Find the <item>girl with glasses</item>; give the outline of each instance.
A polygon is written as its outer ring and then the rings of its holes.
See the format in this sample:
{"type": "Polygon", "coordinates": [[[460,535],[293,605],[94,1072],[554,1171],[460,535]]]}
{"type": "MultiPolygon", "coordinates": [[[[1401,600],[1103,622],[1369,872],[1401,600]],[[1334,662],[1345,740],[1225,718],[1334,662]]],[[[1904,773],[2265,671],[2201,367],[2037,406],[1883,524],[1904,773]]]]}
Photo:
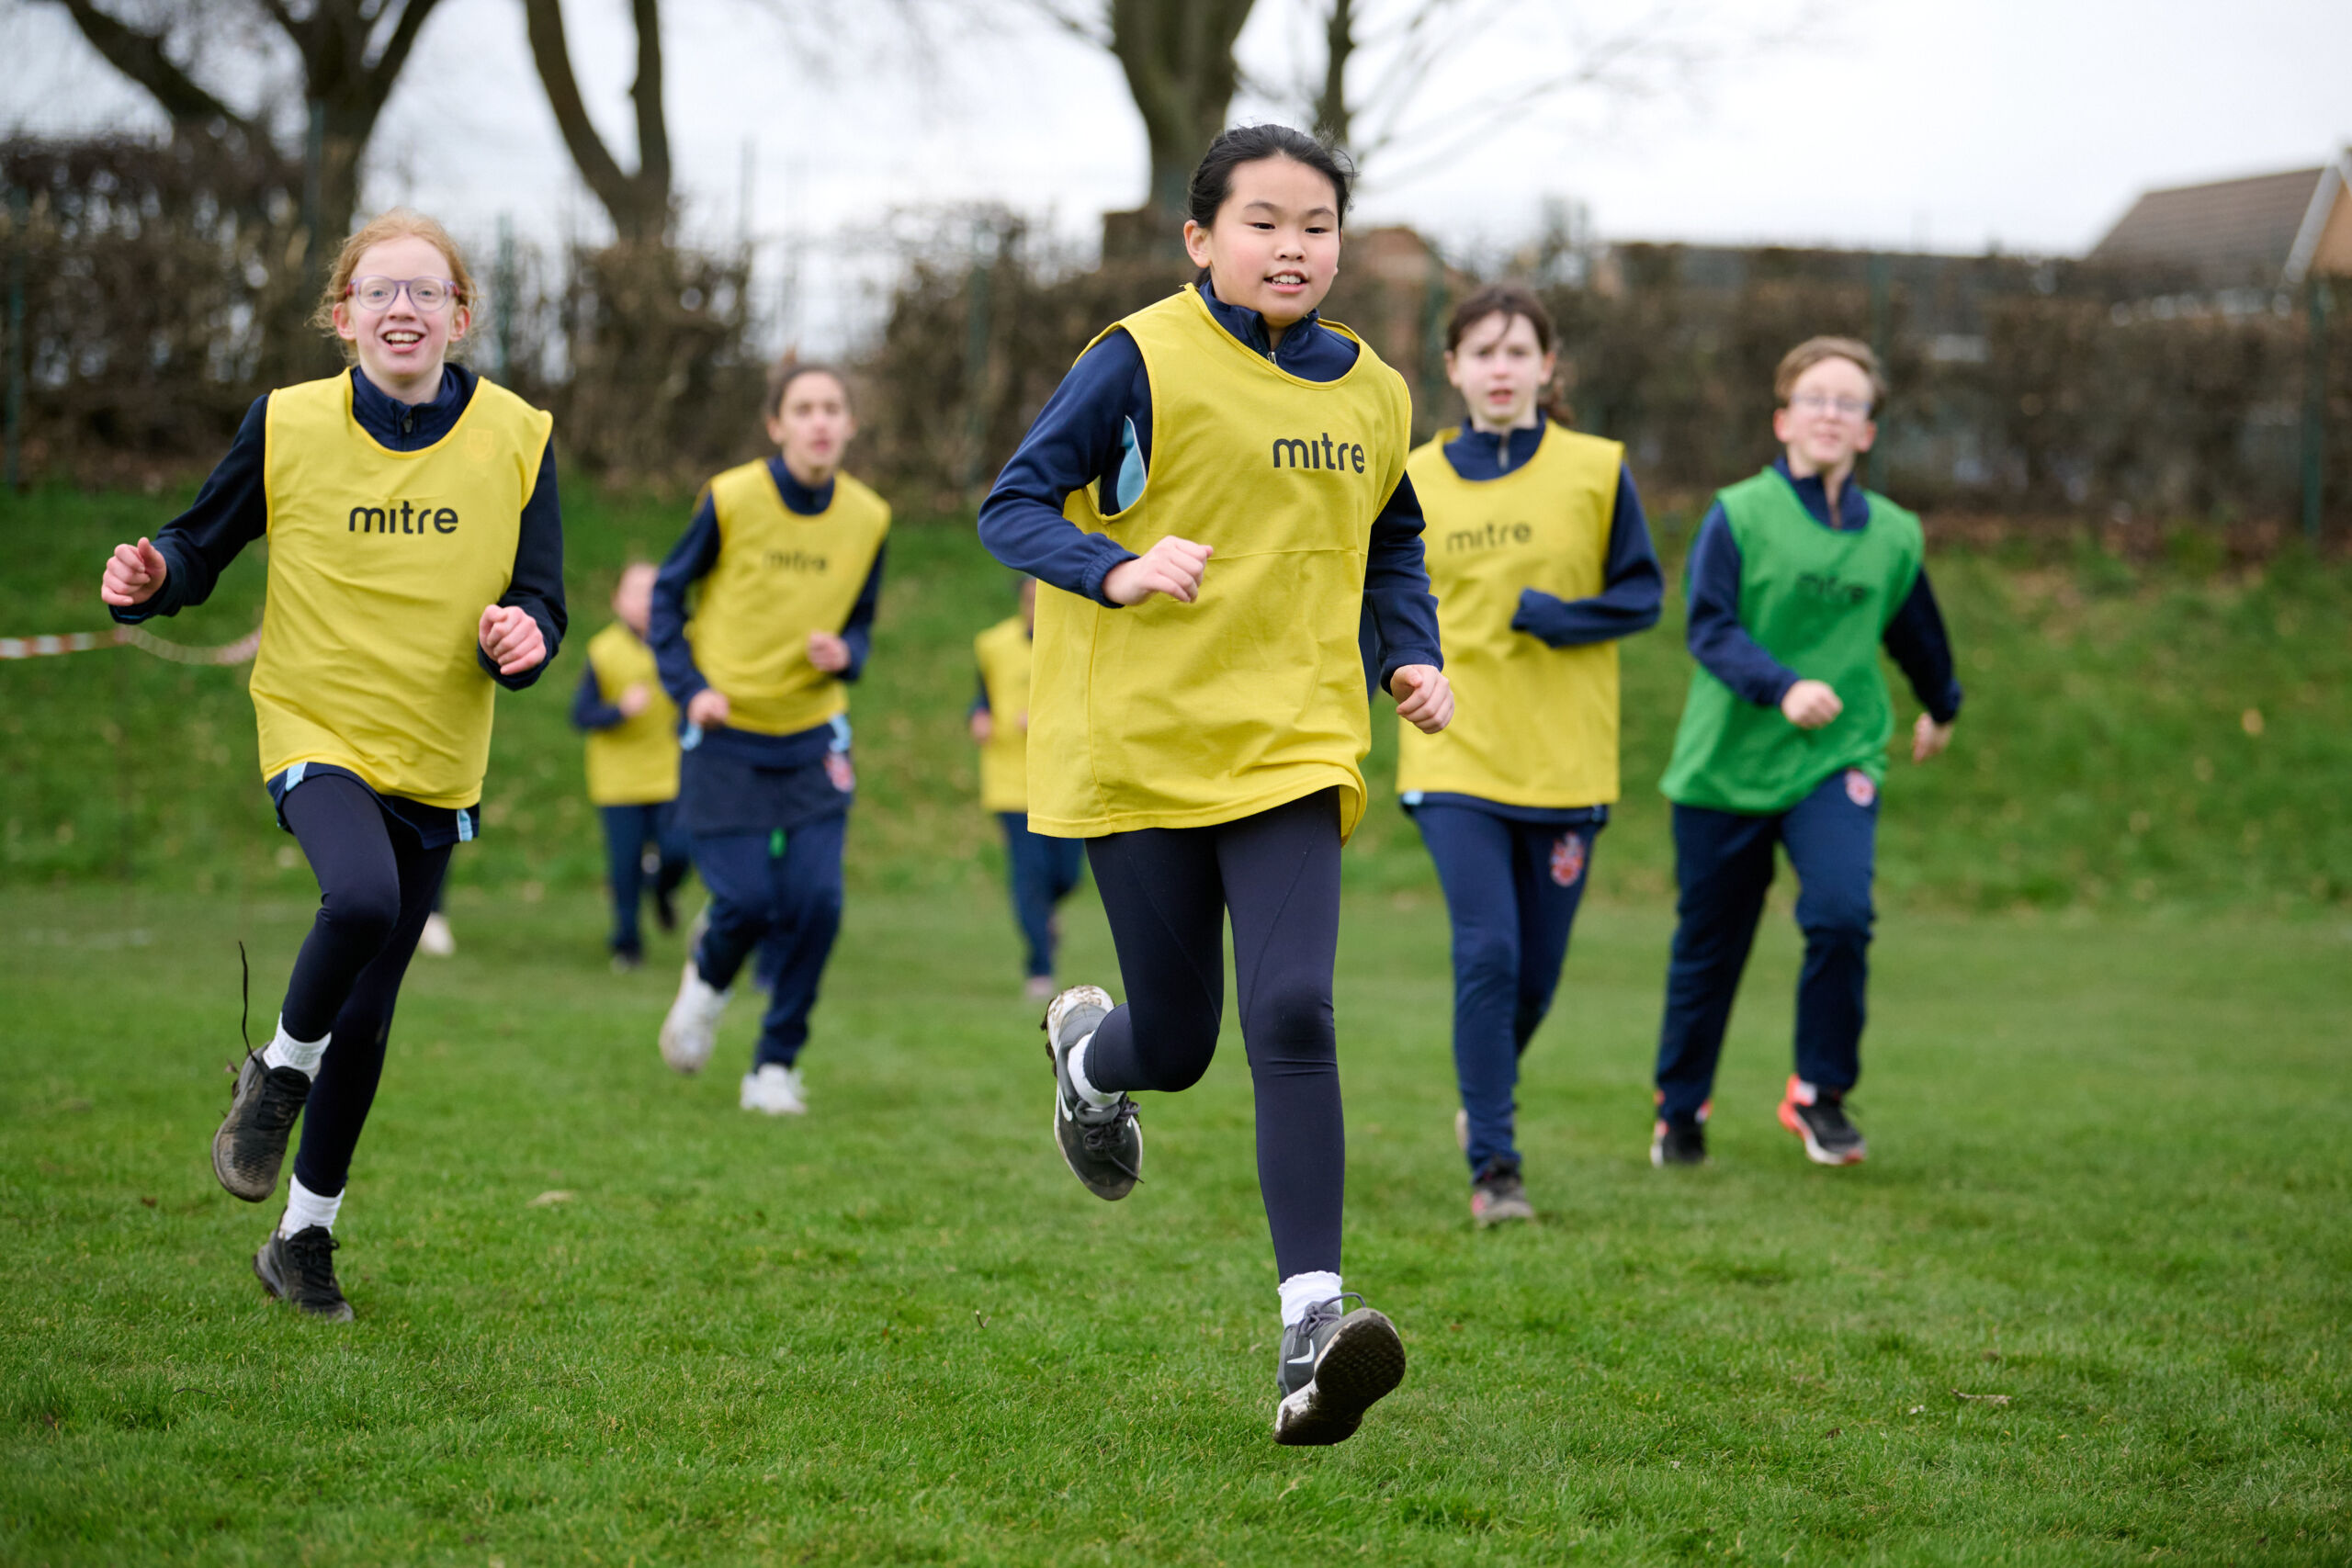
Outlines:
{"type": "Polygon", "coordinates": [[[1794,912],[1806,943],[1796,1003],[1794,1066],[1776,1113],[1813,1162],[1835,1167],[1860,1162],[1867,1145],[1843,1106],[1860,1074],[1878,802],[1894,716],[1879,649],[1899,663],[1922,707],[1911,738],[1915,764],[1946,748],[1962,697],[1926,568],[1918,517],[1855,482],[1855,464],[1877,436],[1870,414],[1887,390],[1873,351],[1857,340],[1817,336],[1789,351],[1777,368],[1773,430],[1783,454],[1763,471],[1718,493],[1693,542],[1688,573],[1688,646],[1697,661],[1663,789],[1672,804],[1679,901],[1657,1064],[1652,1161],[1661,1167],[1702,1164],[1713,1078],[1729,1013],[1774,870],[1776,844],[1785,851],[1801,887],[1794,912]]]}
{"type": "Polygon", "coordinates": [[[284,1217],[253,1261],[266,1289],[310,1315],[351,1318],[334,1268],[334,1230],[354,1151],[375,1096],[399,989],[457,843],[478,832],[495,689],[529,687],[554,656],[565,627],[560,523],[548,415],[448,359],[469,328],[476,292],[459,250],[438,221],[398,209],[369,221],[342,246],[315,319],[352,362],[345,373],[276,390],[256,400],[192,506],[152,539],[116,547],[100,589],[116,619],[131,624],[201,604],[243,547],[266,536],[270,547],[265,629],[250,687],[258,722],[260,772],[281,826],[295,835],[321,886],[321,907],[294,966],[272,1041],[245,1058],[211,1150],[216,1177],[235,1197],[260,1203],[273,1195],[294,1122],[302,1124],[284,1217]]]}

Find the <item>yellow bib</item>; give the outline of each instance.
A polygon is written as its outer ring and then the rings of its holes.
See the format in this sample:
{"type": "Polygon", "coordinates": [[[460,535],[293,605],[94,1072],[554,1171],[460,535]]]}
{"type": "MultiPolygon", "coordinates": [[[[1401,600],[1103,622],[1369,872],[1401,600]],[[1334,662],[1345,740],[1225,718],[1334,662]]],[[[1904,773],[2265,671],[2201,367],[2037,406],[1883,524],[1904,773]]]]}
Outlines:
{"type": "Polygon", "coordinates": [[[251,682],[265,779],[299,761],[345,766],[380,793],[455,809],[480,801],[491,739],[494,684],[477,661],[479,617],[509,588],[523,507],[533,492],[551,426],[550,416],[485,379],[479,381],[455,428],[430,448],[392,453],[366,434],[351,413],[352,384],[347,374],[273,391],[266,405],[264,469],[270,550],[263,638],[251,682]]]}
{"type": "Polygon", "coordinates": [[[1528,464],[1494,480],[1466,481],[1456,473],[1441,448],[1457,434],[1448,429],[1412,454],[1407,468],[1426,517],[1425,558],[1440,609],[1448,676],[1457,697],[1456,717],[1433,737],[1400,721],[1398,791],[1459,793],[1524,807],[1578,807],[1614,802],[1619,796],[1619,656],[1615,640],[1558,650],[1510,626],[1525,587],[1572,601],[1601,592],[1623,446],[1550,425],[1528,464]]]}
{"type": "Polygon", "coordinates": [[[588,791],[592,803],[600,806],[647,805],[673,800],[678,792],[680,750],[676,735],[678,711],[661,686],[653,652],[625,623],[615,621],[589,641],[586,653],[603,702],[615,705],[628,687],[642,684],[651,697],[644,710],[609,728],[589,732],[586,744],[588,791]]]}
{"type": "Polygon", "coordinates": [[[1023,616],[1017,614],[980,633],[973,644],[992,720],[991,739],[981,748],[979,759],[981,804],[987,811],[1022,813],[1027,810],[1026,774],[1026,725],[1031,699],[1033,643],[1023,616]]]}
{"type": "Polygon", "coordinates": [[[836,475],[831,501],[823,513],[807,517],[786,509],[765,460],[723,471],[709,483],[722,545],[686,632],[699,671],[730,704],[729,727],[769,735],[794,734],[823,723],[848,707],[844,682],[809,663],[806,640],[811,631],[841,632],[851,614],[889,527],[890,509],[871,489],[845,474],[836,475]]]}
{"type": "Polygon", "coordinates": [[[1145,828],[1204,826],[1238,819],[1336,785],[1342,788],[1341,832],[1351,833],[1365,798],[1359,763],[1369,746],[1369,712],[1357,638],[1370,527],[1400,479],[1409,442],[1409,398],[1403,380],[1360,341],[1357,363],[1338,381],[1318,384],[1291,375],[1233,338],[1191,288],[1120,321],[1143,355],[1153,399],[1153,446],[1144,493],[1121,513],[1103,517],[1090,486],[1069,495],[1064,514],[1138,554],[1171,534],[1215,547],[1197,604],[1159,597],[1119,609],[1040,585],[1029,740],[1030,828],[1050,836],[1085,838],[1145,828]]]}

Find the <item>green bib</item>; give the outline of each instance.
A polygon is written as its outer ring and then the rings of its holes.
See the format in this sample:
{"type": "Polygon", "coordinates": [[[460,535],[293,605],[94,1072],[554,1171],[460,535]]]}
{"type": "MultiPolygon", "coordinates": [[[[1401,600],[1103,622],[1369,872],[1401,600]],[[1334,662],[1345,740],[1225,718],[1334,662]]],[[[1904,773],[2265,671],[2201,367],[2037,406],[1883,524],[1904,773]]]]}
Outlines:
{"type": "Polygon", "coordinates": [[[1885,627],[1909,594],[1922,564],[1925,536],[1917,516],[1870,492],[1868,525],[1860,530],[1835,531],[1815,521],[1782,474],[1768,469],[1717,494],[1742,557],[1738,620],[1755,640],[1789,670],[1831,685],[1845,705],[1838,719],[1817,730],[1799,730],[1778,709],[1745,702],[1703,667],[1695,669],[1662,792],[1678,804],[1753,814],[1772,814],[1791,807],[1833,773],[1852,768],[1881,783],[1892,728],[1892,704],[1879,656],[1885,627]]]}

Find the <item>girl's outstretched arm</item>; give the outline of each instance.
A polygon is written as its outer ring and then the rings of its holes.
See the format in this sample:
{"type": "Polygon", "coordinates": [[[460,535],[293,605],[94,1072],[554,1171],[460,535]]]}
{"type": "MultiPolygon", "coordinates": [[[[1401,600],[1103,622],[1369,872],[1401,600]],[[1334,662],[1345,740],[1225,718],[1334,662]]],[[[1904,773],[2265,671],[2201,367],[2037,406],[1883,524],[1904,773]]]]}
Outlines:
{"type": "Polygon", "coordinates": [[[1430,587],[1423,554],[1424,516],[1408,477],[1402,477],[1371,527],[1363,596],[1372,671],[1380,689],[1392,691],[1396,671],[1408,666],[1423,665],[1442,671],[1443,664],[1436,601],[1430,587]]]}
{"type": "Polygon", "coordinates": [[[131,604],[107,600],[114,621],[133,624],[205,603],[221,573],[245,546],[267,532],[267,506],[264,478],[267,394],[252,403],[230,448],[204,483],[194,503],[154,537],[152,547],[162,559],[165,572],[153,592],[131,604]]]}
{"type": "Polygon", "coordinates": [[[511,672],[503,669],[485,646],[477,649],[481,667],[503,687],[518,691],[532,685],[553,661],[569,621],[563,588],[563,548],[555,464],[551,438],[544,449],[533,491],[524,505],[509,586],[495,608],[521,610],[536,624],[544,653],[536,661],[511,672]]]}
{"type": "Polygon", "coordinates": [[[978,518],[981,541],[1002,564],[1066,591],[1108,604],[1102,581],[1114,569],[1136,557],[1102,535],[1085,533],[1063,514],[1069,494],[1091,485],[1102,486],[1101,508],[1107,513],[1130,505],[1146,482],[1150,440],[1149,384],[1140,352],[1125,332],[1114,332],[1090,349],[1065,377],[1000,475],[978,518]]]}

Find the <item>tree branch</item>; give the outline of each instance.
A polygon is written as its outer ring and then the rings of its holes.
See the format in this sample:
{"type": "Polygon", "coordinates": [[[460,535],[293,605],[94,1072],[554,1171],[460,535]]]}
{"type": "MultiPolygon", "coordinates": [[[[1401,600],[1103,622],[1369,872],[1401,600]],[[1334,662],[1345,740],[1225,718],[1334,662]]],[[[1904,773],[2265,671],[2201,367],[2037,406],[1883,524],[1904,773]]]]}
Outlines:
{"type": "Polygon", "coordinates": [[[671,155],[666,129],[662,62],[660,0],[633,0],[632,10],[638,36],[638,72],[630,92],[636,110],[639,168],[634,181],[640,202],[658,202],[666,215],[672,183],[671,155]]]}
{"type": "Polygon", "coordinates": [[[200,86],[165,54],[162,37],[138,31],[88,0],[60,0],[84,36],[108,62],[148,91],[175,124],[218,119],[240,130],[257,148],[270,145],[256,126],[200,86]]]}
{"type": "Polygon", "coordinates": [[[528,39],[537,69],[567,149],[583,179],[616,220],[630,209],[632,195],[628,178],[605,146],[586,112],[568,51],[560,0],[524,0],[528,39]]]}

